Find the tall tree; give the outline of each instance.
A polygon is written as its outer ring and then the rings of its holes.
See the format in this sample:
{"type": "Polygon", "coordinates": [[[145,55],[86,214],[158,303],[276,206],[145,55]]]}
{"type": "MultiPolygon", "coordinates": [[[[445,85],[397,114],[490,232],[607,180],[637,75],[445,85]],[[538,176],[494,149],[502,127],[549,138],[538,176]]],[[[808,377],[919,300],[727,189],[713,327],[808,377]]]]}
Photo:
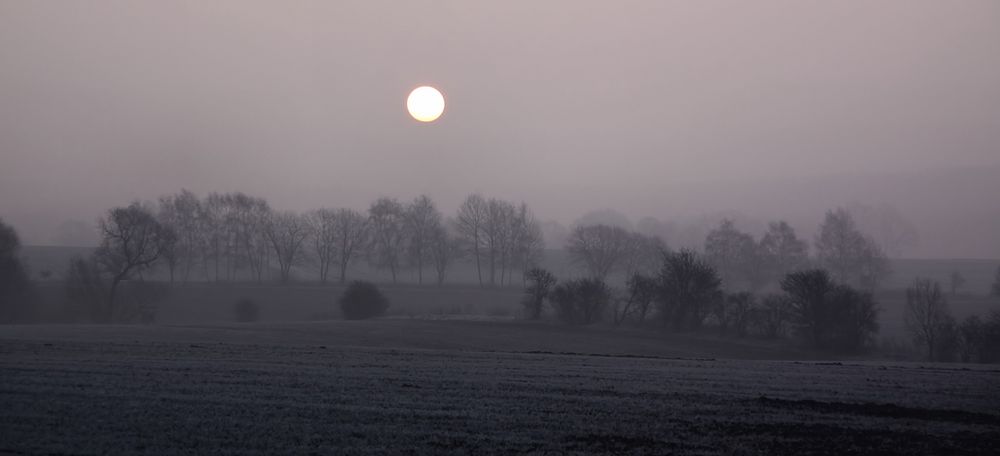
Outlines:
{"type": "Polygon", "coordinates": [[[788,295],[790,310],[793,320],[798,327],[800,334],[807,339],[810,345],[815,348],[824,348],[827,340],[832,318],[829,311],[829,297],[835,285],[826,270],[818,269],[799,271],[788,274],[781,282],[781,288],[788,295]]]}
{"type": "Polygon", "coordinates": [[[0,218],[0,323],[9,323],[25,320],[29,311],[28,304],[31,286],[27,269],[20,255],[21,243],[16,231],[13,227],[5,223],[0,218]]]}
{"type": "Polygon", "coordinates": [[[165,252],[165,259],[168,265],[171,284],[175,278],[175,268],[180,267],[181,281],[187,281],[194,266],[200,255],[204,245],[203,234],[205,227],[202,204],[197,195],[183,188],[178,194],[160,197],[157,216],[161,224],[173,231],[176,235],[176,240],[171,249],[165,252]]]}
{"type": "Polygon", "coordinates": [[[396,283],[406,245],[405,216],[404,207],[395,199],[383,197],[375,201],[369,208],[369,222],[371,229],[371,240],[370,259],[377,268],[390,271],[393,283],[396,283]]]}
{"type": "Polygon", "coordinates": [[[583,225],[575,227],[571,235],[567,249],[571,260],[585,269],[589,276],[603,281],[613,272],[624,265],[629,256],[633,252],[630,233],[623,228],[617,226],[601,225],[583,225]]]}
{"type": "Polygon", "coordinates": [[[758,248],[758,252],[761,257],[764,270],[769,281],[776,281],[793,271],[805,269],[808,265],[808,244],[798,238],[793,228],[783,220],[769,223],[767,231],[761,239],[758,248]]]}
{"type": "Polygon", "coordinates": [[[858,230],[852,217],[848,211],[841,207],[827,212],[815,242],[816,253],[819,264],[830,271],[836,281],[857,285],[873,291],[889,272],[888,260],[879,245],[858,230]]]}
{"type": "Polygon", "coordinates": [[[730,219],[723,219],[719,226],[708,233],[705,240],[704,250],[706,260],[717,269],[724,285],[729,289],[739,289],[750,282],[751,271],[757,269],[757,246],[753,237],[735,228],[734,222],[730,219]]]}
{"type": "Polygon", "coordinates": [[[282,212],[271,215],[265,227],[264,234],[269,241],[279,265],[280,281],[287,284],[291,279],[291,269],[301,258],[306,240],[310,237],[311,232],[308,220],[304,217],[293,212],[282,212]]]}
{"type": "Polygon", "coordinates": [[[442,216],[430,198],[425,195],[421,195],[405,208],[404,226],[407,238],[409,260],[417,269],[419,285],[423,283],[423,267],[425,263],[432,261],[432,238],[442,225],[442,216]]]}
{"type": "Polygon", "coordinates": [[[674,329],[695,329],[700,328],[710,306],[723,297],[720,278],[714,267],[691,250],[683,249],[679,251],[664,254],[662,267],[659,275],[660,297],[658,302],[664,326],[671,323],[674,329]]]}
{"type": "Polygon", "coordinates": [[[324,284],[328,282],[328,275],[331,267],[337,257],[337,238],[335,229],[336,213],[333,209],[321,208],[307,213],[306,219],[310,227],[310,237],[308,241],[316,261],[320,282],[324,284]]]}
{"type": "Polygon", "coordinates": [[[336,253],[340,268],[340,283],[346,283],[346,272],[350,263],[358,254],[362,253],[371,238],[370,226],[369,221],[362,213],[351,209],[339,209],[334,213],[333,226],[333,234],[337,244],[336,253]]]}
{"type": "Polygon", "coordinates": [[[436,227],[430,237],[430,256],[437,275],[437,282],[438,286],[443,285],[446,273],[448,268],[454,260],[460,258],[463,253],[461,246],[457,238],[456,238],[448,232],[447,225],[442,224],[436,227]]]}
{"type": "Polygon", "coordinates": [[[467,197],[459,207],[454,224],[456,230],[464,245],[468,247],[475,260],[478,278],[480,286],[484,284],[482,275],[481,248],[483,244],[484,232],[487,215],[487,204],[484,198],[478,194],[472,194],[467,197]]]}
{"type": "Polygon", "coordinates": [[[504,271],[508,259],[506,255],[509,253],[509,244],[511,240],[511,221],[515,213],[515,208],[511,203],[491,197],[487,202],[483,230],[483,246],[488,258],[490,278],[490,285],[497,286],[497,267],[501,268],[501,275],[504,271]]]}
{"type": "Polygon", "coordinates": [[[99,223],[102,240],[94,255],[98,263],[111,277],[107,306],[100,317],[101,321],[110,321],[121,316],[122,309],[116,308],[116,295],[122,281],[130,279],[135,274],[153,266],[163,253],[175,239],[174,233],[159,223],[151,210],[137,202],[133,202],[129,206],[112,208],[99,223]]]}
{"type": "Polygon", "coordinates": [[[914,282],[906,291],[906,297],[905,326],[917,345],[925,348],[928,360],[933,361],[938,350],[945,327],[951,318],[948,309],[946,300],[941,291],[939,283],[926,278],[917,278],[914,282]]]}

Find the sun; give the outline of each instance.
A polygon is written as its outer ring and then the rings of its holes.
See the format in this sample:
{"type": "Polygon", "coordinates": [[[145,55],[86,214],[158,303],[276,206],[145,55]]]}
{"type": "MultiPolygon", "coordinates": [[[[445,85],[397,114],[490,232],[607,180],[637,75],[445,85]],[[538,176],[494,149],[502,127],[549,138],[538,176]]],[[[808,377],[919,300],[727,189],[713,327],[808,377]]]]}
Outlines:
{"type": "Polygon", "coordinates": [[[442,115],[445,105],[445,101],[442,93],[433,87],[427,86],[416,87],[409,95],[406,104],[409,114],[415,119],[421,122],[431,122],[437,119],[442,115]]]}

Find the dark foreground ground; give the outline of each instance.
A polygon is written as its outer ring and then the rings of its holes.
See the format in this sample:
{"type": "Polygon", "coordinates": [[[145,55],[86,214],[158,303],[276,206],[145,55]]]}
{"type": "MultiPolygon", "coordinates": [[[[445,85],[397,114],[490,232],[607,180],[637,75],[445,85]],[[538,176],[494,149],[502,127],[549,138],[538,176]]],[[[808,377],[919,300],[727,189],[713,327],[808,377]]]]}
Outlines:
{"type": "Polygon", "coordinates": [[[991,366],[895,364],[842,360],[838,362],[725,360],[700,357],[699,351],[676,340],[626,336],[618,348],[602,333],[564,333],[562,344],[538,335],[551,328],[504,322],[386,320],[274,325],[233,325],[211,328],[44,326],[0,327],[0,453],[23,454],[273,454],[277,453],[374,454],[598,453],[621,454],[993,454],[1000,445],[1000,373],[991,366]]]}

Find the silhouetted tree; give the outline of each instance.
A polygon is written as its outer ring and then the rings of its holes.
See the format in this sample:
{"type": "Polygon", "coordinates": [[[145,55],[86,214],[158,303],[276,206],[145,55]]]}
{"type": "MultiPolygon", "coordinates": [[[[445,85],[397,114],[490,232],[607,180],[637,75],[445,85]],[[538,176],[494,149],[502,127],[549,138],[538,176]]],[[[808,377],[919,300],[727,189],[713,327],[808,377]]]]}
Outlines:
{"type": "Polygon", "coordinates": [[[793,228],[786,221],[770,222],[767,231],[760,240],[758,252],[761,257],[761,265],[767,282],[777,281],[791,272],[808,268],[808,244],[797,237],[793,228]]]}
{"type": "Polygon", "coordinates": [[[743,337],[747,335],[747,329],[751,320],[751,315],[756,303],[756,298],[752,293],[744,291],[732,294],[727,296],[723,299],[717,300],[716,317],[720,324],[720,328],[725,332],[731,328],[738,336],[743,337]]]}
{"type": "Polygon", "coordinates": [[[0,323],[7,323],[27,320],[29,316],[33,294],[33,290],[28,271],[20,255],[21,243],[15,229],[0,219],[0,323]]]}
{"type": "Polygon", "coordinates": [[[308,218],[293,212],[283,212],[272,215],[265,226],[264,232],[272,247],[279,265],[280,279],[281,283],[288,283],[291,279],[291,268],[299,262],[304,252],[304,246],[311,233],[308,218]]]}
{"type": "Polygon", "coordinates": [[[637,274],[653,276],[658,272],[662,264],[662,256],[668,250],[666,245],[659,237],[653,236],[648,236],[638,233],[628,233],[628,252],[623,262],[623,267],[626,277],[631,277],[637,274]]]}
{"type": "Polygon", "coordinates": [[[371,233],[371,247],[369,251],[371,261],[377,268],[390,271],[393,283],[397,283],[397,275],[401,265],[401,260],[406,247],[405,212],[403,207],[397,200],[383,197],[374,202],[369,209],[369,221],[371,233]]]}
{"type": "Polygon", "coordinates": [[[946,301],[937,282],[924,278],[917,278],[914,282],[906,291],[906,310],[904,315],[906,328],[913,338],[916,345],[921,346],[926,350],[928,360],[935,360],[940,349],[941,336],[950,317],[946,301]]]}
{"type": "Polygon", "coordinates": [[[526,204],[522,202],[516,209],[509,221],[510,225],[510,237],[504,263],[510,270],[506,274],[508,285],[512,281],[513,269],[520,269],[523,273],[529,270],[539,263],[542,258],[545,245],[540,224],[526,204]]]}
{"type": "Polygon", "coordinates": [[[497,267],[500,267],[501,277],[501,286],[503,281],[503,274],[506,267],[507,259],[506,255],[510,252],[512,218],[515,216],[515,207],[511,203],[494,198],[490,198],[486,203],[486,209],[483,230],[484,235],[481,239],[484,243],[483,247],[487,255],[490,269],[490,285],[497,286],[497,267]]]}
{"type": "Polygon", "coordinates": [[[636,314],[638,323],[642,324],[648,315],[651,305],[657,298],[659,294],[659,285],[656,278],[640,274],[632,274],[626,282],[626,289],[627,297],[622,310],[616,316],[616,324],[620,323],[632,314],[636,314]]]}
{"type": "Polygon", "coordinates": [[[462,257],[463,253],[462,247],[458,239],[448,233],[447,224],[437,225],[431,234],[430,241],[430,257],[435,269],[437,276],[437,282],[438,286],[443,285],[447,270],[454,260],[462,257]]]}
{"type": "Polygon", "coordinates": [[[480,194],[472,194],[467,197],[460,206],[454,224],[457,232],[464,245],[468,247],[475,261],[480,286],[484,285],[482,276],[481,255],[481,249],[484,237],[484,228],[487,216],[487,203],[480,194]]]}
{"type": "Polygon", "coordinates": [[[308,242],[318,267],[319,279],[321,283],[327,283],[330,269],[337,258],[338,246],[337,234],[335,229],[336,217],[336,211],[325,208],[314,210],[306,214],[306,219],[309,225],[310,234],[308,242]]]}
{"type": "Polygon", "coordinates": [[[817,348],[825,348],[832,321],[829,303],[829,296],[835,285],[825,270],[815,269],[790,273],[781,281],[781,288],[788,296],[792,319],[799,331],[808,341],[810,346],[817,348]]]}
{"type": "Polygon", "coordinates": [[[683,249],[678,252],[665,254],[659,277],[660,293],[658,304],[664,325],[671,323],[674,329],[699,328],[712,305],[722,298],[721,281],[716,270],[693,251],[683,249]]]}
{"type": "Polygon", "coordinates": [[[753,319],[761,334],[766,337],[772,338],[784,336],[791,317],[791,306],[789,298],[785,295],[777,294],[768,294],[761,299],[760,304],[753,312],[753,319]]]}
{"type": "Polygon", "coordinates": [[[125,314],[126,309],[116,307],[116,295],[122,282],[131,278],[135,274],[152,267],[175,238],[173,232],[160,224],[156,219],[151,210],[134,201],[130,206],[113,208],[99,222],[102,241],[95,253],[95,258],[100,267],[110,275],[108,304],[103,314],[98,316],[98,321],[105,322],[115,319],[126,319],[130,316],[125,314]]]}
{"type": "Polygon", "coordinates": [[[975,316],[970,316],[957,327],[957,342],[958,350],[961,360],[967,362],[995,363],[1000,361],[1000,310],[992,310],[985,319],[975,316]]]}
{"type": "Polygon", "coordinates": [[[832,291],[829,301],[831,307],[830,313],[833,317],[832,325],[833,337],[830,347],[840,351],[853,352],[860,352],[871,346],[879,329],[878,320],[878,308],[871,293],[857,290],[847,285],[837,284],[832,291]]]}
{"type": "Polygon", "coordinates": [[[832,281],[825,270],[808,270],[789,274],[782,281],[781,286],[789,298],[793,320],[810,346],[817,349],[832,349],[844,351],[859,351],[869,346],[874,335],[878,330],[877,315],[878,309],[870,293],[856,290],[846,285],[838,284],[832,281]]]}
{"type": "Polygon", "coordinates": [[[843,207],[832,211],[828,211],[815,242],[817,259],[822,267],[827,268],[837,281],[856,285],[869,290],[876,289],[881,280],[889,273],[888,260],[878,244],[860,232],[850,214],[843,207]]]}
{"type": "Polygon", "coordinates": [[[571,260],[585,269],[590,277],[603,280],[614,271],[622,266],[633,251],[630,241],[630,234],[621,227],[605,225],[582,225],[575,228],[572,233],[567,247],[567,251],[571,260]]]}
{"type": "Polygon", "coordinates": [[[442,216],[430,198],[425,195],[421,195],[405,208],[404,217],[404,228],[407,236],[408,256],[411,263],[416,267],[418,275],[418,283],[423,284],[423,267],[425,263],[433,261],[432,255],[433,237],[442,225],[442,216]]]}
{"type": "Polygon", "coordinates": [[[357,255],[362,254],[372,237],[370,221],[360,212],[350,209],[338,209],[333,213],[332,224],[332,236],[336,246],[336,257],[340,270],[340,283],[345,283],[347,269],[350,263],[357,255]]]}
{"type": "Polygon", "coordinates": [[[549,271],[539,268],[534,268],[525,272],[525,280],[527,285],[525,289],[525,295],[522,301],[527,317],[531,319],[540,319],[545,301],[548,298],[553,286],[556,284],[556,278],[549,271]]]}
{"type": "Polygon", "coordinates": [[[611,300],[611,291],[603,281],[595,278],[584,278],[565,282],[556,286],[550,293],[550,299],[558,317],[567,323],[585,325],[600,321],[611,300]]]}
{"type": "Polygon", "coordinates": [[[744,283],[752,288],[756,286],[757,281],[752,278],[753,273],[761,269],[758,264],[757,253],[757,246],[752,236],[736,229],[732,220],[724,219],[719,226],[708,233],[704,243],[705,259],[717,269],[724,286],[728,289],[740,289],[744,283]]]}
{"type": "Polygon", "coordinates": [[[205,245],[204,234],[206,227],[203,218],[204,210],[201,202],[195,194],[187,190],[182,189],[178,194],[164,196],[159,199],[157,218],[160,223],[175,233],[176,241],[164,252],[165,260],[169,269],[171,283],[174,283],[175,271],[179,266],[182,281],[187,281],[196,262],[202,254],[205,245]]]}

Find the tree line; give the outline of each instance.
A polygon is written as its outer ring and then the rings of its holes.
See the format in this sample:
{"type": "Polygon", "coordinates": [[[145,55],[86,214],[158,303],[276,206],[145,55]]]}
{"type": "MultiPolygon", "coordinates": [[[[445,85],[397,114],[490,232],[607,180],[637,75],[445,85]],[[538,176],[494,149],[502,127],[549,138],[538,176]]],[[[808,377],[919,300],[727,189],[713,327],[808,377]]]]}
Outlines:
{"type": "MultiPolygon", "coordinates": [[[[154,267],[163,266],[168,273],[170,282],[191,280],[194,275],[217,282],[243,280],[264,283],[274,269],[281,284],[293,281],[293,267],[309,264],[316,266],[318,282],[329,283],[334,272],[342,284],[347,280],[350,264],[365,260],[376,269],[388,273],[394,284],[403,270],[414,270],[421,285],[430,274],[439,286],[444,283],[448,270],[457,259],[468,258],[475,262],[481,286],[510,285],[517,271],[527,270],[541,259],[544,246],[540,226],[529,206],[474,194],[467,197],[454,217],[445,217],[430,197],[422,195],[406,203],[386,196],[376,199],[365,212],[344,208],[322,208],[301,213],[273,210],[265,199],[238,193],[212,193],[202,199],[188,190],[163,197],[154,205],[137,202],[111,209],[98,221],[101,243],[91,257],[72,259],[67,277],[70,298],[86,303],[94,321],[142,318],[142,307],[121,299],[119,289],[123,283],[139,279],[154,267]]],[[[137,303],[150,296],[155,285],[132,284],[137,303]]]]}

